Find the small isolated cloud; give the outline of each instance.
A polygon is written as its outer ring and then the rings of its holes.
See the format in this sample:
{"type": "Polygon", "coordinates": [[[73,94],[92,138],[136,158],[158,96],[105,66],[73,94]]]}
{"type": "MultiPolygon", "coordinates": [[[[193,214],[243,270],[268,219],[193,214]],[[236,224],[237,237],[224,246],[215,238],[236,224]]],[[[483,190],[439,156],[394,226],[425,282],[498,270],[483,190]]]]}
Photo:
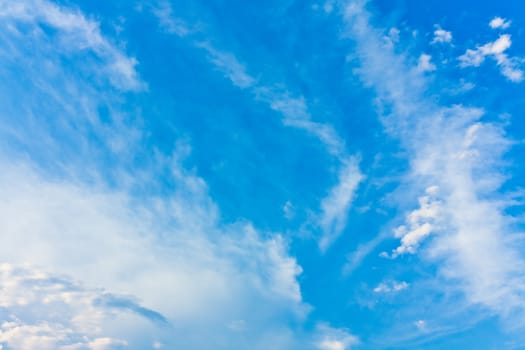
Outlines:
{"type": "Polygon", "coordinates": [[[283,211],[284,217],[288,220],[292,220],[295,216],[295,209],[293,205],[290,201],[287,201],[283,207],[283,211]]]}
{"type": "Polygon", "coordinates": [[[510,27],[511,23],[511,22],[503,18],[499,17],[495,17],[489,22],[489,26],[493,29],[506,29],[510,27]]]}
{"type": "Polygon", "coordinates": [[[427,325],[426,321],[422,320],[417,320],[419,321],[414,322],[414,324],[418,330],[422,331],[423,332],[427,330],[427,325]]]}
{"type": "Polygon", "coordinates": [[[319,350],[349,350],[355,345],[359,344],[359,339],[355,336],[350,333],[345,329],[339,329],[333,328],[326,324],[322,323],[317,326],[317,331],[319,340],[316,343],[316,348],[319,350]]]}
{"type": "Polygon", "coordinates": [[[383,282],[381,283],[375,288],[372,290],[376,293],[394,293],[399,292],[408,288],[409,284],[407,282],[403,281],[400,282],[396,281],[392,281],[388,282],[383,282]]]}
{"type": "Polygon", "coordinates": [[[524,73],[519,66],[519,60],[516,58],[510,57],[504,52],[512,46],[511,36],[507,34],[499,35],[499,38],[493,42],[490,42],[475,49],[467,49],[465,53],[459,57],[460,67],[479,67],[484,62],[486,57],[490,57],[494,59],[499,67],[501,72],[509,81],[517,83],[522,81],[524,77],[524,73]]]}
{"type": "Polygon", "coordinates": [[[433,44],[440,43],[450,43],[452,40],[452,35],[450,31],[447,31],[439,27],[437,27],[437,28],[434,32],[434,37],[431,43],[433,44]]]}
{"type": "Polygon", "coordinates": [[[440,202],[436,200],[436,195],[439,190],[437,186],[432,186],[426,189],[426,195],[419,198],[419,203],[420,207],[409,214],[406,219],[406,224],[398,227],[395,231],[395,236],[401,239],[401,245],[393,251],[393,257],[408,253],[414,254],[422,241],[435,230],[441,208],[440,202]]]}
{"type": "Polygon", "coordinates": [[[434,71],[436,70],[436,66],[431,62],[432,56],[431,56],[427,54],[421,54],[419,58],[417,67],[418,71],[423,72],[429,72],[434,71]]]}

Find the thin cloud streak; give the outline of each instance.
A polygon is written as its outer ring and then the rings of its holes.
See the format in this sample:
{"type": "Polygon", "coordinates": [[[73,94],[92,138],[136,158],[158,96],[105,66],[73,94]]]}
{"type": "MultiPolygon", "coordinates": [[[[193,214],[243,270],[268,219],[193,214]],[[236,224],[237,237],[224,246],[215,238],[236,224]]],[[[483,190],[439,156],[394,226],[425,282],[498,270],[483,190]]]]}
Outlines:
{"type": "Polygon", "coordinates": [[[313,226],[320,228],[322,234],[319,240],[319,247],[324,253],[334,241],[343,233],[354,197],[359,185],[364,178],[359,168],[357,157],[348,155],[345,149],[345,142],[330,124],[313,121],[306,102],[303,96],[296,97],[285,89],[277,88],[272,85],[264,85],[257,79],[247,73],[247,68],[239,61],[235,55],[229,52],[219,51],[208,43],[199,43],[196,45],[207,52],[209,61],[231,81],[233,85],[251,92],[256,100],[266,103],[268,107],[281,115],[283,125],[302,130],[317,139],[325,147],[326,151],[340,162],[341,166],[338,183],[330,190],[326,198],[322,199],[320,212],[314,221],[313,226]]]}
{"type": "MultiPolygon", "coordinates": [[[[261,79],[250,75],[247,68],[233,53],[217,49],[208,41],[194,41],[185,34],[175,30],[170,33],[187,39],[196,47],[204,50],[210,63],[217,70],[235,86],[250,92],[255,100],[265,103],[272,110],[281,115],[283,125],[304,131],[319,141],[330,155],[336,158],[342,164],[338,178],[339,180],[328,193],[327,197],[321,200],[320,211],[309,225],[320,230],[319,247],[324,252],[343,233],[352,203],[359,185],[364,178],[359,168],[357,157],[346,154],[345,142],[330,124],[314,121],[303,96],[294,95],[280,84],[264,84],[261,79]]],[[[155,12],[161,27],[166,27],[166,23],[176,20],[169,17],[172,11],[165,2],[161,13],[155,12]]]]}

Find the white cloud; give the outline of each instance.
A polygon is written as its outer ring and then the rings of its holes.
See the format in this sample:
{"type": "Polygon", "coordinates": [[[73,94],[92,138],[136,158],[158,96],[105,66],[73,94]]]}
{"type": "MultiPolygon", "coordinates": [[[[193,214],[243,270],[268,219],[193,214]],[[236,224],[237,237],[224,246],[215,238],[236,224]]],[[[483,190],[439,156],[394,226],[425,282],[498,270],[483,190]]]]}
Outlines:
{"type": "Polygon", "coordinates": [[[409,253],[413,254],[417,252],[417,249],[421,242],[436,229],[439,223],[439,219],[441,208],[441,204],[436,198],[439,190],[437,186],[432,186],[426,189],[426,195],[419,198],[419,203],[420,207],[409,214],[406,219],[406,225],[399,226],[395,231],[395,237],[400,238],[401,240],[401,246],[400,246],[394,250],[392,256],[396,257],[403,254],[409,253]]]}
{"type": "Polygon", "coordinates": [[[349,333],[348,330],[343,329],[339,329],[333,328],[326,324],[322,323],[317,326],[317,331],[319,340],[316,343],[316,348],[319,350],[349,350],[356,345],[360,343],[359,339],[355,336],[349,333]]]}
{"type": "Polygon", "coordinates": [[[516,83],[520,82],[524,79],[524,74],[520,67],[517,59],[510,57],[504,52],[512,46],[511,36],[507,34],[502,34],[497,40],[478,47],[475,50],[467,48],[466,53],[459,57],[461,67],[470,67],[468,66],[479,67],[484,62],[486,57],[490,57],[494,59],[499,67],[502,74],[509,80],[516,83]]]}
{"type": "Polygon", "coordinates": [[[204,49],[208,53],[210,62],[214,64],[216,68],[220,70],[234,85],[240,88],[248,88],[253,86],[256,82],[256,80],[246,72],[246,68],[241,64],[233,54],[217,50],[208,43],[198,43],[197,46],[204,49]]]}
{"type": "Polygon", "coordinates": [[[510,27],[511,22],[503,18],[499,17],[495,17],[489,22],[489,26],[493,29],[506,29],[510,27]]]}
{"type": "Polygon", "coordinates": [[[190,34],[190,30],[185,22],[175,17],[173,11],[172,7],[170,3],[166,1],[161,1],[157,7],[152,7],[152,12],[157,18],[159,22],[160,27],[168,33],[177,35],[181,37],[184,37],[190,34]]]}
{"type": "Polygon", "coordinates": [[[391,46],[393,46],[398,43],[399,43],[400,37],[400,30],[394,27],[389,29],[387,34],[384,38],[386,43],[391,46]]]}
{"type": "Polygon", "coordinates": [[[205,50],[211,63],[218,69],[237,87],[250,90],[253,94],[255,98],[268,104],[271,109],[281,114],[284,125],[303,130],[315,137],[326,147],[328,152],[338,157],[344,157],[344,142],[336,132],[330,125],[318,122],[312,121],[306,102],[303,96],[291,96],[289,92],[277,87],[267,86],[258,82],[254,77],[247,73],[247,69],[233,53],[218,50],[209,44],[203,42],[196,45],[205,50]]]}
{"type": "MultiPolygon", "coordinates": [[[[204,348],[210,340],[222,336],[225,324],[241,319],[250,325],[250,345],[255,349],[266,349],[269,341],[277,349],[287,349],[296,340],[288,326],[290,320],[302,320],[309,307],[303,303],[298,278],[301,268],[289,253],[285,239],[277,233],[258,232],[249,222],[222,223],[218,208],[209,196],[205,182],[180,164],[190,148],[181,143],[170,157],[144,147],[141,132],[132,127],[133,122],[117,103],[122,97],[113,87],[129,90],[137,87],[132,79],[135,70],[113,70],[114,65],[121,61],[121,51],[102,35],[98,23],[89,20],[80,12],[46,2],[34,0],[22,2],[0,1],[0,20],[16,25],[24,23],[20,31],[11,32],[4,27],[0,32],[3,42],[0,61],[17,68],[19,79],[10,79],[10,85],[2,87],[15,101],[18,91],[24,91],[24,102],[8,113],[1,111],[0,132],[5,144],[0,153],[0,221],[2,262],[16,266],[28,262],[49,273],[81,280],[85,290],[109,290],[117,295],[130,295],[124,305],[110,298],[99,300],[101,309],[115,308],[133,316],[107,322],[90,322],[88,299],[77,298],[79,306],[58,301],[32,308],[36,314],[27,320],[0,320],[17,323],[3,330],[2,337],[15,344],[42,334],[41,346],[26,345],[30,348],[43,348],[48,338],[50,348],[56,349],[72,331],[80,334],[72,322],[81,321],[101,328],[86,340],[92,348],[108,348],[112,339],[126,341],[129,348],[136,348],[142,337],[164,344],[171,349],[174,343],[185,348],[204,348]],[[148,311],[157,310],[169,320],[177,319],[177,328],[168,331],[161,326],[147,324],[136,314],[155,315],[148,311]],[[86,74],[78,74],[76,65],[61,64],[83,49],[97,56],[96,64],[80,65],[86,74]],[[174,185],[168,196],[158,198],[159,176],[174,185]],[[42,22],[56,30],[57,39],[44,33],[33,36],[42,22]],[[52,322],[55,314],[66,315],[66,309],[81,316],[60,319],[58,324],[52,322]],[[104,79],[111,72],[109,84],[94,84],[90,79],[96,76],[104,79]],[[152,161],[139,165],[130,160],[139,155],[152,161]],[[99,107],[108,108],[108,115],[103,122],[99,107]],[[207,337],[196,335],[205,328],[207,337]]],[[[224,349],[241,348],[246,335],[233,335],[224,349]]],[[[27,298],[24,286],[18,285],[12,294],[1,297],[27,298]]],[[[6,313],[15,313],[21,306],[10,303],[6,313]]]]}
{"type": "Polygon", "coordinates": [[[431,62],[432,56],[431,56],[427,54],[421,54],[418,61],[417,69],[421,72],[431,72],[436,70],[436,66],[431,62]]]}
{"type": "Polygon", "coordinates": [[[427,329],[427,325],[425,320],[419,320],[415,322],[414,323],[418,330],[422,331],[426,331],[427,329]]]}
{"type": "MultiPolygon", "coordinates": [[[[19,264],[27,261],[57,273],[81,278],[86,285],[105,288],[120,294],[131,294],[139,298],[146,306],[160,311],[169,319],[176,318],[179,327],[192,324],[208,329],[210,338],[215,328],[217,336],[222,331],[215,323],[226,324],[232,319],[244,319],[256,325],[267,322],[273,313],[280,313],[289,318],[302,318],[306,310],[296,278],[302,272],[294,258],[288,256],[285,242],[279,235],[263,237],[248,224],[236,224],[229,227],[220,228],[214,216],[215,209],[198,187],[195,192],[165,199],[147,199],[141,204],[124,194],[63,182],[50,182],[24,169],[14,169],[2,164],[0,218],[3,241],[0,250],[3,260],[11,264],[19,264]]],[[[13,295],[4,293],[3,298],[26,298],[17,287],[13,295]]],[[[185,183],[195,183],[197,179],[185,174],[185,183]]],[[[166,344],[173,342],[173,338],[161,339],[166,344]]],[[[137,330],[132,332],[128,329],[128,334],[142,334],[137,330]]],[[[267,336],[261,330],[260,337],[267,336]]]]}
{"type": "Polygon", "coordinates": [[[0,20],[4,23],[29,23],[33,25],[42,24],[48,25],[59,32],[59,49],[76,52],[89,50],[108,62],[104,72],[114,86],[124,90],[138,90],[143,88],[145,83],[141,82],[135,69],[137,63],[136,59],[128,56],[121,50],[110,42],[102,33],[98,23],[85,17],[84,15],[77,11],[62,7],[46,0],[26,0],[14,2],[6,0],[1,0],[0,5],[0,20]]]}
{"type": "Polygon", "coordinates": [[[438,26],[434,32],[434,37],[432,41],[432,44],[441,43],[450,43],[452,40],[452,35],[450,31],[447,31],[439,27],[438,26]]]}
{"type": "MultiPolygon", "coordinates": [[[[0,319],[0,343],[14,349],[27,350],[35,349],[52,350],[58,349],[62,350],[86,348],[93,349],[107,349],[126,344],[123,340],[104,334],[104,326],[115,321],[119,317],[128,317],[123,310],[114,309],[96,305],[96,300],[105,297],[105,292],[98,290],[89,290],[69,280],[44,273],[28,266],[18,266],[7,264],[0,264],[0,284],[2,291],[0,298],[0,307],[9,312],[9,317],[0,319]]],[[[141,307],[127,300],[121,299],[133,306],[141,307]]]]}
{"type": "Polygon", "coordinates": [[[288,201],[284,204],[283,209],[283,213],[285,218],[289,220],[292,220],[295,216],[295,210],[293,204],[289,201],[288,201]]]}
{"type": "MultiPolygon", "coordinates": [[[[501,167],[503,155],[512,143],[506,138],[502,126],[482,120],[483,110],[461,106],[443,106],[424,96],[428,84],[422,73],[415,73],[407,64],[410,60],[385,46],[382,39],[382,30],[372,27],[370,15],[364,7],[364,2],[350,2],[345,13],[348,37],[354,40],[361,67],[356,71],[365,84],[374,88],[380,103],[386,106],[391,113],[384,120],[385,126],[390,134],[399,138],[410,156],[411,172],[407,176],[406,185],[418,191],[431,185],[440,186],[435,201],[440,201],[440,228],[429,243],[428,248],[422,258],[437,265],[438,272],[437,277],[444,279],[441,288],[462,292],[469,305],[483,306],[504,318],[512,318],[514,323],[524,324],[525,259],[515,244],[518,232],[511,226],[513,218],[508,216],[499,192],[506,176],[501,167]]],[[[424,219],[433,219],[436,211],[432,204],[434,200],[424,201],[412,218],[420,230],[414,237],[425,236],[428,231],[424,227],[424,219]]],[[[502,55],[510,45],[510,37],[503,36],[495,42],[477,49],[478,53],[494,56],[502,55]]]]}
{"type": "Polygon", "coordinates": [[[392,281],[388,282],[383,282],[373,289],[374,293],[393,293],[402,291],[408,288],[409,286],[408,282],[403,281],[399,282],[395,281],[392,281]]]}
{"type": "Polygon", "coordinates": [[[328,196],[323,199],[321,203],[322,210],[318,221],[322,231],[322,236],[319,242],[320,249],[324,251],[341,235],[346,226],[350,208],[355,195],[356,190],[363,178],[355,159],[348,159],[341,169],[339,175],[339,180],[336,186],[332,188],[328,196]]]}

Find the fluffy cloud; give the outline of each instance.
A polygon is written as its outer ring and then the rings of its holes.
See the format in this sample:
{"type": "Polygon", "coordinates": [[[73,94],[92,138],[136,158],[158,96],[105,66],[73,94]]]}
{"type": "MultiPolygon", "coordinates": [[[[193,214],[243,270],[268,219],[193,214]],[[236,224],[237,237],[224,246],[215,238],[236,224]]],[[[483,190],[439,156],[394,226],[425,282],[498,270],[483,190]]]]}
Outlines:
{"type": "Polygon", "coordinates": [[[510,27],[511,22],[503,18],[499,17],[495,17],[489,22],[489,26],[493,29],[506,29],[510,27]]]}
{"type": "Polygon", "coordinates": [[[360,343],[358,338],[350,333],[344,329],[339,329],[333,328],[326,324],[319,324],[317,327],[317,331],[319,335],[319,339],[316,344],[316,348],[319,350],[348,350],[360,343]]]}
{"type": "Polygon", "coordinates": [[[474,50],[469,48],[463,55],[459,57],[461,67],[467,67],[471,66],[478,67],[484,62],[486,57],[490,57],[494,59],[499,67],[502,74],[510,81],[517,83],[523,81],[524,74],[520,67],[516,58],[510,57],[504,52],[512,46],[511,36],[507,34],[502,34],[497,40],[478,47],[474,50]]]}
{"type": "Polygon", "coordinates": [[[409,287],[408,283],[403,281],[399,282],[395,281],[390,281],[392,282],[382,282],[372,290],[376,293],[394,293],[399,292],[408,288],[409,287]]]}
{"type": "Polygon", "coordinates": [[[436,198],[439,190],[437,186],[432,186],[426,189],[426,195],[419,198],[419,203],[420,207],[409,214],[406,219],[406,225],[399,226],[395,231],[395,237],[400,238],[401,240],[401,245],[393,251],[393,257],[408,253],[414,254],[422,241],[436,229],[436,225],[438,225],[441,208],[441,204],[436,198]]]}
{"type": "Polygon", "coordinates": [[[431,62],[432,56],[431,56],[427,54],[422,54],[419,58],[417,68],[420,72],[431,72],[436,70],[436,66],[431,62]]]}
{"type": "Polygon", "coordinates": [[[434,37],[432,41],[432,44],[441,43],[450,43],[452,40],[452,35],[450,31],[447,31],[439,27],[438,26],[434,32],[434,37]]]}
{"type": "MultiPolygon", "coordinates": [[[[9,312],[8,317],[2,317],[0,328],[0,343],[10,348],[23,350],[38,349],[60,350],[75,349],[113,349],[128,345],[125,341],[104,333],[109,324],[121,318],[126,318],[130,316],[125,309],[117,309],[101,305],[97,301],[110,295],[100,290],[89,290],[74,282],[61,277],[50,275],[28,266],[19,266],[8,264],[0,264],[0,284],[2,292],[0,298],[0,308],[9,312]]],[[[126,302],[130,306],[141,308],[130,300],[123,298],[112,296],[115,300],[126,302]]]]}

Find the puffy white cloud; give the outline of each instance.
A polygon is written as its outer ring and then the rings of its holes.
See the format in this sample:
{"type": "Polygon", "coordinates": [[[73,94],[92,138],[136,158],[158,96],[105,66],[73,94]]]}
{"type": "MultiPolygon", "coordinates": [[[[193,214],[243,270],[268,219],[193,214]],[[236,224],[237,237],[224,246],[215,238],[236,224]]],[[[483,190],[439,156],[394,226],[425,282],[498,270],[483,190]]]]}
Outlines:
{"type": "Polygon", "coordinates": [[[438,26],[434,32],[434,37],[432,41],[432,44],[439,43],[450,43],[452,40],[452,33],[443,29],[439,27],[438,26]]]}
{"type": "Polygon", "coordinates": [[[360,343],[359,339],[355,336],[350,333],[345,329],[339,329],[333,328],[326,324],[319,324],[317,327],[317,331],[319,339],[316,343],[316,348],[319,350],[348,350],[360,343]]]}
{"type": "Polygon", "coordinates": [[[427,54],[421,54],[418,61],[417,69],[421,72],[429,72],[434,71],[436,70],[436,66],[431,62],[432,56],[431,56],[427,54]]]}
{"type": "Polygon", "coordinates": [[[406,225],[399,226],[395,231],[395,237],[400,238],[401,240],[401,245],[393,251],[392,257],[408,253],[414,254],[422,241],[436,229],[436,225],[438,225],[441,208],[441,204],[436,198],[437,193],[439,190],[437,186],[432,186],[426,189],[426,195],[419,198],[419,203],[420,207],[409,214],[406,219],[406,225]]]}
{"type": "Polygon", "coordinates": [[[495,17],[489,22],[489,26],[493,29],[506,29],[510,27],[511,22],[503,18],[499,17],[495,17]]]}
{"type": "Polygon", "coordinates": [[[516,58],[510,57],[504,52],[512,46],[511,36],[507,34],[502,34],[497,40],[478,47],[475,50],[467,48],[466,53],[459,57],[461,67],[467,67],[471,66],[478,67],[484,62],[486,57],[490,57],[494,59],[499,67],[502,74],[509,80],[516,83],[522,81],[524,77],[524,73],[520,68],[519,64],[516,58]]]}
{"type": "MultiPolygon", "coordinates": [[[[64,278],[48,274],[26,265],[0,264],[0,286],[2,292],[0,296],[0,307],[8,312],[8,316],[0,318],[0,343],[14,349],[26,350],[35,349],[51,350],[58,349],[62,350],[75,349],[114,349],[121,345],[127,345],[126,341],[104,332],[112,332],[106,328],[111,323],[121,318],[129,318],[134,309],[141,309],[140,306],[125,298],[112,296],[116,300],[127,306],[119,308],[101,304],[96,301],[102,298],[109,296],[104,290],[90,290],[75,282],[64,278]]],[[[153,314],[156,312],[142,308],[153,314]]]]}
{"type": "Polygon", "coordinates": [[[408,288],[409,286],[408,282],[403,281],[399,282],[395,281],[392,281],[388,282],[383,282],[373,289],[374,293],[394,293],[399,292],[408,288]]]}

